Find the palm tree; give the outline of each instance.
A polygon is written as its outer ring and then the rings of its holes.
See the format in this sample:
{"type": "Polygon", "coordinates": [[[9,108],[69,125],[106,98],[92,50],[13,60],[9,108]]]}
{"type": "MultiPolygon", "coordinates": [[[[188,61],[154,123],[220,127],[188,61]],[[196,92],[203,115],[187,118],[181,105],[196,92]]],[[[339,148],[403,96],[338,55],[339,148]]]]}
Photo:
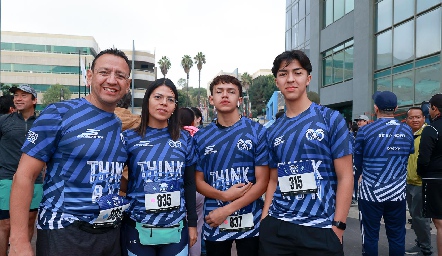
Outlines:
{"type": "Polygon", "coordinates": [[[164,79],[168,71],[171,67],[171,63],[168,57],[166,56],[162,56],[162,57],[158,62],[161,72],[161,74],[162,72],[164,79]]]}
{"type": "Polygon", "coordinates": [[[189,81],[188,83],[189,77],[189,73],[190,69],[193,65],[193,63],[192,58],[188,55],[184,55],[182,59],[181,64],[187,76],[187,97],[189,97],[189,91],[188,93],[189,81]]]}
{"type": "MultiPolygon", "coordinates": [[[[196,56],[194,57],[195,63],[196,65],[197,63],[197,68],[199,72],[199,86],[198,88],[200,89],[200,81],[202,65],[206,63],[205,55],[201,52],[198,52],[196,56]]],[[[200,107],[200,91],[199,89],[198,91],[197,102],[198,106],[196,107],[200,107]]]]}
{"type": "Polygon", "coordinates": [[[243,101],[243,105],[246,116],[247,116],[250,114],[246,112],[250,111],[248,106],[250,103],[250,97],[249,97],[247,92],[249,88],[252,83],[252,76],[246,72],[245,72],[241,75],[241,79],[243,88],[243,94],[247,93],[247,94],[247,96],[243,96],[243,98],[248,100],[247,105],[245,101],[245,100],[243,101]]]}

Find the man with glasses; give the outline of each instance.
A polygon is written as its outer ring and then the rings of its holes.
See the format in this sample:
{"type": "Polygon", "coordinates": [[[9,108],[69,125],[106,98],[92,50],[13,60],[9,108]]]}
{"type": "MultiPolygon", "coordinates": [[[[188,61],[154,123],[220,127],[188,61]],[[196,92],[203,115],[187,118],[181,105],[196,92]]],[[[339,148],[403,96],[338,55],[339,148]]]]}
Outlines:
{"type": "Polygon", "coordinates": [[[414,136],[414,142],[415,152],[409,156],[407,170],[407,183],[406,187],[407,197],[407,202],[410,214],[412,218],[412,225],[416,238],[416,245],[404,251],[408,255],[415,255],[421,253],[424,255],[431,255],[431,244],[430,223],[430,219],[422,217],[422,178],[416,173],[417,165],[417,160],[419,153],[419,146],[421,139],[421,134],[426,124],[422,109],[419,107],[411,107],[407,112],[407,117],[406,122],[412,129],[414,136]]]}
{"type": "Polygon", "coordinates": [[[91,87],[91,94],[83,98],[64,101],[49,105],[42,113],[31,128],[22,149],[23,153],[13,181],[11,196],[11,245],[9,255],[33,255],[26,227],[34,180],[41,169],[47,166],[43,188],[43,198],[40,204],[37,225],[37,255],[121,255],[119,227],[123,211],[129,206],[126,200],[118,195],[123,168],[128,156],[123,143],[121,123],[114,113],[117,102],[128,92],[130,83],[130,62],[124,53],[116,49],[107,49],[97,55],[87,73],[87,82],[91,87]]]}

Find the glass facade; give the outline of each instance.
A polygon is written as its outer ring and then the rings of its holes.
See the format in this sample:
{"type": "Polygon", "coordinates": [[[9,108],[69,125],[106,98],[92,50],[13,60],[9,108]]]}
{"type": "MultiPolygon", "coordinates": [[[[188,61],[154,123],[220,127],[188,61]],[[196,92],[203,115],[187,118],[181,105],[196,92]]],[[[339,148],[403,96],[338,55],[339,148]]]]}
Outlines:
{"type": "Polygon", "coordinates": [[[303,50],[308,56],[310,47],[310,0],[294,0],[290,1],[286,1],[286,42],[285,49],[288,50],[296,49],[303,50]]]}
{"type": "Polygon", "coordinates": [[[324,18],[324,27],[326,27],[341,18],[346,14],[350,12],[354,9],[354,0],[323,0],[324,4],[323,3],[325,17],[324,18]]]}
{"type": "Polygon", "coordinates": [[[398,107],[410,106],[429,99],[433,94],[441,92],[441,86],[440,75],[442,16],[441,0],[385,0],[376,2],[375,39],[374,91],[393,91],[398,97],[398,107]]]}
{"type": "Polygon", "coordinates": [[[18,72],[37,73],[41,73],[64,74],[77,74],[77,76],[80,72],[78,66],[62,66],[42,65],[28,64],[6,63],[1,63],[1,71],[4,72],[18,72]]]}
{"type": "Polygon", "coordinates": [[[350,40],[335,47],[323,53],[323,82],[322,87],[323,87],[342,82],[353,78],[353,40],[350,40]]]}
{"type": "Polygon", "coordinates": [[[44,45],[27,44],[15,43],[1,42],[1,50],[10,51],[14,51],[37,52],[54,53],[69,54],[79,54],[79,50],[82,55],[95,55],[97,54],[93,48],[81,47],[66,46],[44,45]]]}

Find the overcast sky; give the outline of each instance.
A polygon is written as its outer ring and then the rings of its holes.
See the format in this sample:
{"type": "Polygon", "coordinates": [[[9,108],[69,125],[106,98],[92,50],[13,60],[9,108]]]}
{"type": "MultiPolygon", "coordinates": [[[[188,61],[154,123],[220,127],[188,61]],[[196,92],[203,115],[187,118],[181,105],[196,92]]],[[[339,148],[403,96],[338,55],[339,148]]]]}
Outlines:
{"type": "MultiPolygon", "coordinates": [[[[1,30],[9,31],[46,33],[93,36],[102,50],[113,46],[123,49],[132,49],[132,43],[134,39],[136,50],[148,51],[156,54],[156,62],[164,55],[170,58],[172,65],[167,76],[175,83],[186,76],[180,64],[182,57],[187,54],[193,58],[200,50],[205,54],[207,63],[203,66],[201,74],[201,87],[205,86],[219,71],[231,72],[237,67],[240,73],[247,72],[252,74],[259,69],[270,69],[274,58],[284,50],[285,30],[285,1],[281,0],[145,0],[81,0],[70,1],[49,0],[1,0],[1,30]]],[[[198,87],[198,71],[195,64],[191,69],[189,83],[191,87],[198,87]]],[[[163,77],[159,70],[158,76],[163,77]]]]}

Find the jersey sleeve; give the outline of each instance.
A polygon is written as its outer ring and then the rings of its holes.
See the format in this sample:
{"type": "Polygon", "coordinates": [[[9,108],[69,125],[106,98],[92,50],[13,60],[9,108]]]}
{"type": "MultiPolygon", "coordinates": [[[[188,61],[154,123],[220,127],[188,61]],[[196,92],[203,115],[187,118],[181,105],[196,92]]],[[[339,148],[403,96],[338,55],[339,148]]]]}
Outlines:
{"type": "Polygon", "coordinates": [[[186,166],[190,166],[196,164],[197,160],[197,156],[196,155],[194,139],[192,136],[186,134],[187,138],[186,136],[188,151],[186,157],[186,166]]]}
{"type": "Polygon", "coordinates": [[[255,160],[255,166],[264,166],[269,164],[269,153],[267,141],[267,132],[265,128],[263,127],[259,127],[258,130],[257,146],[255,160]]]}
{"type": "Polygon", "coordinates": [[[22,147],[22,152],[30,156],[40,160],[46,162],[50,159],[55,150],[57,144],[61,136],[62,126],[62,119],[63,113],[54,105],[49,105],[41,114],[36,120],[33,125],[29,131],[26,139],[22,147]]]}
{"type": "Polygon", "coordinates": [[[331,151],[333,159],[337,159],[342,157],[353,153],[353,149],[352,140],[347,128],[345,120],[341,114],[337,111],[332,111],[329,118],[330,126],[330,135],[331,133],[330,143],[331,151]]]}

